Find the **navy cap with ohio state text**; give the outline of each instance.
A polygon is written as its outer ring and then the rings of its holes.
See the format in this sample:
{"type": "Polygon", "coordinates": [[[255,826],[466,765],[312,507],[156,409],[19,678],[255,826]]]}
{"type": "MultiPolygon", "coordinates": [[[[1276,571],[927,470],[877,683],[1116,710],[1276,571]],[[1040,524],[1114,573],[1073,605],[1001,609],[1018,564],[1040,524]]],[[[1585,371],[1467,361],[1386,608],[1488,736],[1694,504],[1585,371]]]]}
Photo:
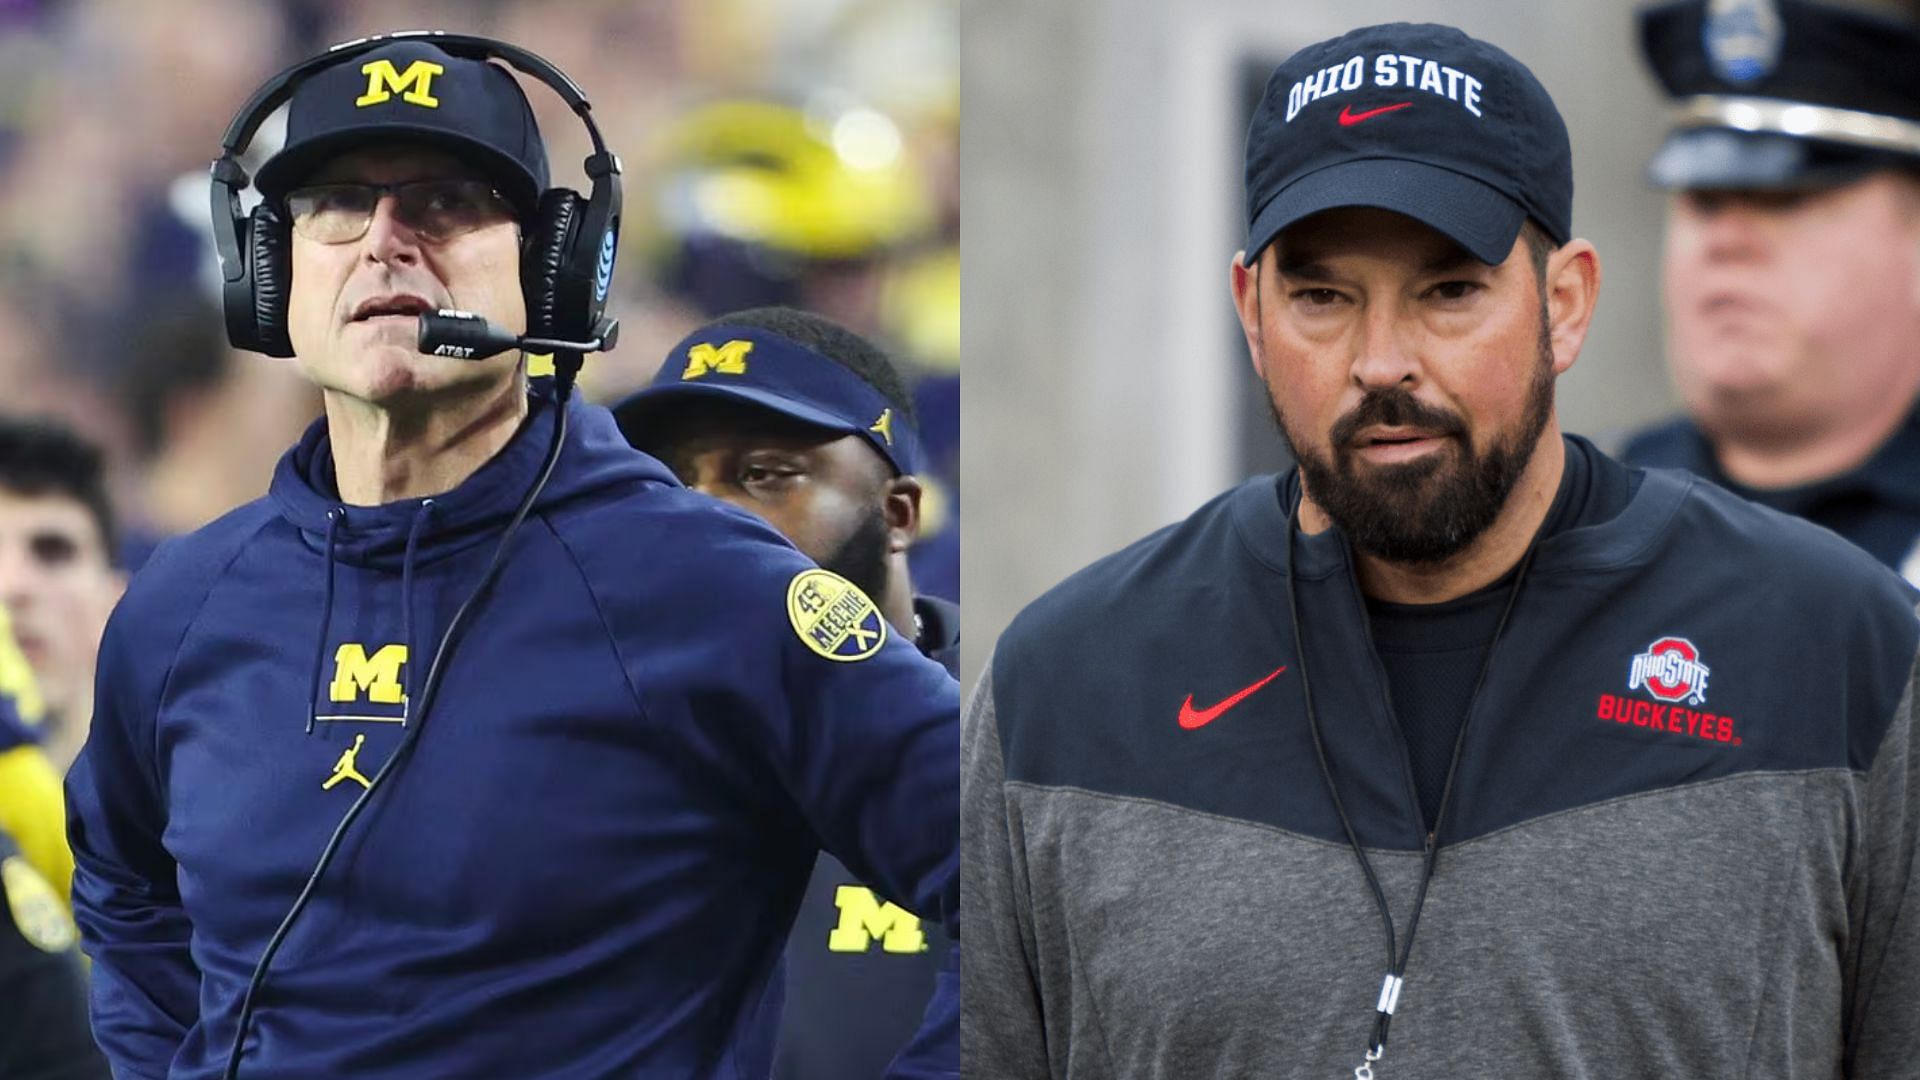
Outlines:
{"type": "Polygon", "coordinates": [[[1340,207],[1375,207],[1403,214],[1442,232],[1483,263],[1498,264],[1507,258],[1525,220],[1532,219],[1557,245],[1571,238],[1572,160],[1566,127],[1546,90],[1526,67],[1502,50],[1444,25],[1398,23],[1366,27],[1302,49],[1275,69],[1253,114],[1246,150],[1246,187],[1249,230],[1244,256],[1249,266],[1283,229],[1313,214],[1340,207]]]}

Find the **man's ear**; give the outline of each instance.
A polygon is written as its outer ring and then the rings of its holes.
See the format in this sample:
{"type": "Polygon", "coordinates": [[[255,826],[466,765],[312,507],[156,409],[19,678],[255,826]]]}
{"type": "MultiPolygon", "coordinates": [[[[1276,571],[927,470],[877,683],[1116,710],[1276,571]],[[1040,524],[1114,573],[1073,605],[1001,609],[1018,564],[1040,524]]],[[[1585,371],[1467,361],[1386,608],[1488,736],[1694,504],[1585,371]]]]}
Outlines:
{"type": "Polygon", "coordinates": [[[1544,279],[1549,331],[1553,353],[1555,374],[1563,374],[1572,366],[1584,343],[1597,302],[1602,277],[1599,255],[1593,244],[1577,237],[1550,253],[1544,279]]]}
{"type": "Polygon", "coordinates": [[[904,553],[919,537],[921,521],[921,501],[924,488],[915,476],[906,475],[890,478],[882,489],[883,509],[888,531],[888,554],[904,553]]]}
{"type": "Polygon", "coordinates": [[[1265,376],[1261,351],[1259,347],[1261,307],[1259,292],[1261,272],[1260,259],[1250,266],[1244,261],[1244,252],[1236,252],[1231,261],[1230,274],[1230,289],[1254,369],[1264,382],[1265,376]]]}

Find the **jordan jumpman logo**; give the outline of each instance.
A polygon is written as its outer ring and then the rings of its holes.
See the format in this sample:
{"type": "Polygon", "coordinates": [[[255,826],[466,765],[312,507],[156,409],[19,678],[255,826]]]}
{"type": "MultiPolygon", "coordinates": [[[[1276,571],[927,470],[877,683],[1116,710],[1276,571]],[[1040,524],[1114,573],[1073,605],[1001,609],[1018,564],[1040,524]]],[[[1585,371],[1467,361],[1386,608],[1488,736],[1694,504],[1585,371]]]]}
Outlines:
{"type": "Polygon", "coordinates": [[[323,790],[329,790],[344,779],[351,779],[359,783],[365,788],[370,788],[370,782],[356,767],[356,757],[365,740],[364,734],[356,734],[352,747],[344,751],[334,766],[332,776],[322,784],[323,790]]]}

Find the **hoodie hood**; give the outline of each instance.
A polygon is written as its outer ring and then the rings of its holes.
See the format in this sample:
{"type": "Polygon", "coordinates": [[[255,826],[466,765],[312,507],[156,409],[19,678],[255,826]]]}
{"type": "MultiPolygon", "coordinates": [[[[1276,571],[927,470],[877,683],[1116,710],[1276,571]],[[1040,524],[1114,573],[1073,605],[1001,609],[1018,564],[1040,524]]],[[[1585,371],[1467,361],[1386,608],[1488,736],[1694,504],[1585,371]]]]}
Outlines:
{"type": "MultiPolygon", "coordinates": [[[[305,543],[315,551],[327,551],[330,515],[336,519],[331,558],[350,565],[399,572],[407,560],[409,538],[424,510],[430,512],[414,538],[416,563],[430,563],[493,537],[503,528],[537,479],[551,440],[556,411],[551,378],[529,380],[529,414],[507,445],[452,491],[369,507],[344,505],[339,496],[326,418],[317,419],[278,462],[269,489],[270,500],[281,516],[298,528],[305,543]]],[[[612,486],[650,483],[681,486],[661,462],[631,448],[620,434],[609,411],[574,397],[569,404],[569,430],[555,470],[535,508],[537,512],[612,486]]]]}

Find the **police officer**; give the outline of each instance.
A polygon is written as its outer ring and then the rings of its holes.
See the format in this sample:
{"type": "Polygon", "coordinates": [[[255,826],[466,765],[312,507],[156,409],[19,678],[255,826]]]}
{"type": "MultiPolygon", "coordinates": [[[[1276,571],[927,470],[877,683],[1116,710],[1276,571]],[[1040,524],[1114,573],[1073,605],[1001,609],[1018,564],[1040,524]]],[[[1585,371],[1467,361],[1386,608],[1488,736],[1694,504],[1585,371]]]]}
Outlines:
{"type": "MultiPolygon", "coordinates": [[[[761,516],[819,564],[844,576],[876,598],[893,629],[957,675],[960,611],[953,603],[914,593],[906,557],[920,530],[922,452],[912,402],[890,360],[869,341],[823,316],[788,308],[761,308],[725,315],[691,334],[670,352],[652,384],[614,408],[628,442],[662,459],[685,484],[761,516]]],[[[915,915],[874,895],[831,855],[820,856],[787,952],[789,999],[775,1076],[792,1079],[876,1076],[915,1029],[945,959],[915,915]]]]}
{"type": "Polygon", "coordinates": [[[1920,27],[1874,12],[1791,0],[1686,0],[1645,11],[1640,23],[1643,55],[1674,104],[1674,128],[1649,167],[1652,183],[1671,192],[1664,271],[1669,361],[1687,414],[1636,434],[1622,448],[1630,464],[1685,467],[1754,500],[1833,529],[1920,583],[1920,309],[1920,27]]]}

